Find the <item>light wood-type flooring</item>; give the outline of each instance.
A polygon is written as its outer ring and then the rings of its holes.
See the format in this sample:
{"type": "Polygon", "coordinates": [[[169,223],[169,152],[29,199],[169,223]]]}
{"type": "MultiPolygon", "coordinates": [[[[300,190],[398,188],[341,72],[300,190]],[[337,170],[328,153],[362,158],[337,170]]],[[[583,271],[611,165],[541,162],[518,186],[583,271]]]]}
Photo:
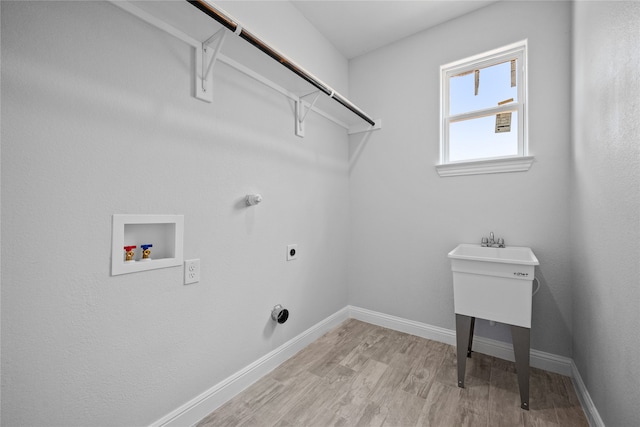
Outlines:
{"type": "Polygon", "coordinates": [[[457,387],[456,347],[351,319],[324,335],[201,421],[197,427],[242,426],[390,426],[394,427],[417,426],[485,426],[489,427],[506,426],[589,426],[577,398],[570,378],[534,368],[530,371],[530,412],[521,409],[514,363],[477,353],[468,358],[464,389],[457,387]]]}

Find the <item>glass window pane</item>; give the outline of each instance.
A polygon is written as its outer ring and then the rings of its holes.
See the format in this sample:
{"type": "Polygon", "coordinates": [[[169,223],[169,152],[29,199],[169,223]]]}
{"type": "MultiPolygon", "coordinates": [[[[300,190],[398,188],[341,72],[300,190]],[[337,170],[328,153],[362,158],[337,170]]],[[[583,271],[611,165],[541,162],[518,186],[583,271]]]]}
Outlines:
{"type": "Polygon", "coordinates": [[[514,156],[518,154],[518,143],[517,112],[513,112],[511,118],[510,130],[506,131],[502,126],[502,132],[496,134],[496,115],[489,116],[451,123],[449,130],[449,160],[453,162],[457,161],[481,159],[510,156],[514,156]]]}
{"type": "Polygon", "coordinates": [[[480,69],[479,76],[478,95],[475,95],[475,74],[473,71],[469,74],[449,78],[450,88],[450,115],[454,115],[458,114],[497,106],[499,102],[513,98],[514,102],[518,102],[517,95],[517,87],[511,87],[511,62],[509,61],[503,63],[480,69]]]}

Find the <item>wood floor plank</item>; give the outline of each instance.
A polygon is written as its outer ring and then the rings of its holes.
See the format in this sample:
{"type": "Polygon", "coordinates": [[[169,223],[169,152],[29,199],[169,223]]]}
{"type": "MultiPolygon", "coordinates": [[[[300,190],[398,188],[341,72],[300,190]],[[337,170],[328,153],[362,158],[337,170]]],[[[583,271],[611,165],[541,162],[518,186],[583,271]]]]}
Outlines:
{"type": "Polygon", "coordinates": [[[417,425],[428,427],[438,427],[452,425],[452,420],[455,414],[459,409],[458,403],[459,393],[457,385],[452,386],[436,381],[432,385],[430,391],[425,400],[425,405],[417,425]]]}
{"type": "Polygon", "coordinates": [[[446,345],[434,341],[422,340],[421,345],[415,355],[411,355],[405,362],[410,368],[408,374],[403,383],[402,390],[406,392],[414,394],[425,399],[429,392],[432,384],[436,377],[444,361],[446,345]]]}
{"type": "Polygon", "coordinates": [[[354,425],[356,427],[378,427],[382,426],[388,415],[388,409],[372,402],[369,402],[364,409],[360,417],[354,425]]]}
{"type": "Polygon", "coordinates": [[[341,383],[337,382],[331,383],[323,379],[321,379],[304,395],[297,399],[295,405],[291,405],[281,418],[294,425],[302,426],[313,425],[323,425],[327,423],[328,414],[326,410],[334,401],[335,396],[343,394],[341,390],[345,383],[341,383]]]}
{"type": "Polygon", "coordinates": [[[386,329],[384,338],[381,341],[382,345],[378,345],[371,354],[371,358],[380,362],[387,364],[389,364],[395,355],[400,352],[402,348],[406,346],[404,339],[411,336],[401,332],[386,329]]]}
{"type": "Polygon", "coordinates": [[[342,365],[338,364],[330,371],[326,374],[324,378],[330,383],[339,382],[345,382],[352,381],[356,376],[358,372],[352,369],[342,365]]]}
{"type": "Polygon", "coordinates": [[[310,367],[309,371],[321,377],[325,375],[337,365],[359,345],[363,337],[367,335],[370,329],[367,323],[356,321],[348,321],[343,324],[346,332],[343,334],[338,334],[337,340],[334,342],[330,340],[333,337],[329,336],[326,345],[330,348],[323,358],[320,359],[310,367]]]}
{"type": "Polygon", "coordinates": [[[367,360],[371,359],[371,357],[385,342],[385,336],[378,331],[374,331],[366,335],[362,342],[349,353],[341,362],[341,364],[357,371],[360,370],[367,360]]]}
{"type": "Polygon", "coordinates": [[[416,426],[422,414],[426,401],[422,398],[413,394],[407,393],[400,389],[398,389],[393,393],[393,397],[390,399],[387,407],[388,413],[383,425],[386,427],[409,426],[416,426]]]}
{"type": "Polygon", "coordinates": [[[339,420],[343,420],[348,425],[354,425],[361,419],[364,412],[371,403],[368,396],[372,390],[376,387],[378,382],[388,367],[389,366],[371,359],[369,359],[361,371],[356,374],[353,379],[348,385],[348,388],[344,388],[340,396],[335,395],[334,403],[327,408],[327,413],[332,414],[327,425],[339,424],[339,420]]]}
{"type": "Polygon", "coordinates": [[[555,400],[566,400],[566,396],[561,396],[562,389],[564,385],[557,375],[538,369],[530,368],[530,411],[524,414],[525,425],[529,425],[533,426],[540,425],[557,425],[558,421],[557,412],[554,403],[555,400]]]}
{"type": "Polygon", "coordinates": [[[401,370],[390,366],[385,371],[378,382],[376,388],[370,392],[368,398],[373,402],[381,406],[386,406],[392,397],[394,391],[400,388],[403,383],[404,383],[407,376],[407,370],[401,370]]]}
{"type": "Polygon", "coordinates": [[[576,395],[570,378],[534,368],[530,370],[530,411],[521,410],[515,363],[474,352],[466,361],[465,388],[457,387],[457,363],[455,347],[351,319],[321,337],[247,389],[204,418],[197,427],[241,426],[246,427],[314,427],[337,426],[448,427],[452,426],[495,427],[588,427],[588,423],[576,395]]]}
{"type": "Polygon", "coordinates": [[[563,402],[564,405],[560,405],[557,401],[554,402],[557,412],[559,424],[563,426],[572,427],[589,427],[589,423],[577,397],[571,378],[562,375],[562,381],[565,387],[565,391],[567,398],[566,402],[563,402]]]}
{"type": "Polygon", "coordinates": [[[501,360],[496,359],[491,371],[489,398],[489,421],[490,425],[498,427],[520,426],[524,425],[523,411],[520,407],[521,404],[515,367],[515,365],[512,370],[509,365],[505,365],[501,360]]]}

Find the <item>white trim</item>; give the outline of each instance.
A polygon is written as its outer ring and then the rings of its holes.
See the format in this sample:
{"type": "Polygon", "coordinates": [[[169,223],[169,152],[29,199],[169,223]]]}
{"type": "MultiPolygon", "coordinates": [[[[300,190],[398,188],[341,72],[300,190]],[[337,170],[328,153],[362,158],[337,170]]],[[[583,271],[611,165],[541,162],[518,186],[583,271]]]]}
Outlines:
{"type": "MultiPolygon", "coordinates": [[[[162,427],[193,426],[233,397],[244,390],[311,343],[346,320],[352,318],[376,325],[455,346],[456,342],[455,331],[370,310],[353,306],[347,306],[340,310],[269,353],[153,423],[148,427],[162,427]]],[[[572,359],[536,350],[530,350],[530,365],[534,367],[572,377],[576,392],[591,426],[605,427],[572,359]]],[[[514,361],[512,344],[480,337],[474,337],[474,351],[507,360],[514,361]]]]}
{"type": "Polygon", "coordinates": [[[341,323],[349,318],[347,306],[345,307],[277,348],[214,386],[153,423],[149,427],[181,427],[194,425],[223,404],[247,388],[327,332],[336,327],[341,323]]]}
{"type": "Polygon", "coordinates": [[[524,40],[517,42],[498,48],[468,57],[461,60],[454,61],[441,66],[441,69],[454,69],[458,73],[470,68],[476,67],[478,68],[485,67],[489,64],[493,63],[498,59],[505,57],[510,56],[526,47],[529,39],[524,39],[524,40]],[[479,60],[484,60],[480,64],[476,64],[479,60]]]}
{"type": "Polygon", "coordinates": [[[352,306],[348,306],[349,312],[349,317],[361,321],[428,339],[456,346],[456,340],[455,331],[401,318],[394,316],[381,313],[362,308],[352,306]]]}
{"type": "Polygon", "coordinates": [[[589,393],[573,360],[572,359],[571,364],[572,371],[571,376],[574,387],[579,400],[587,418],[590,426],[595,427],[606,427],[594,403],[591,398],[589,393]]]}
{"type": "Polygon", "coordinates": [[[454,123],[463,121],[471,119],[480,118],[491,116],[507,112],[515,112],[521,115],[522,111],[522,105],[515,103],[510,103],[504,105],[492,107],[488,107],[480,110],[475,110],[462,113],[456,115],[452,115],[447,118],[448,123],[454,123]]]}
{"type": "Polygon", "coordinates": [[[495,173],[516,172],[520,172],[529,170],[534,161],[534,156],[525,156],[521,157],[517,157],[497,159],[491,159],[465,162],[444,164],[440,164],[435,166],[438,173],[441,177],[495,173]]]}

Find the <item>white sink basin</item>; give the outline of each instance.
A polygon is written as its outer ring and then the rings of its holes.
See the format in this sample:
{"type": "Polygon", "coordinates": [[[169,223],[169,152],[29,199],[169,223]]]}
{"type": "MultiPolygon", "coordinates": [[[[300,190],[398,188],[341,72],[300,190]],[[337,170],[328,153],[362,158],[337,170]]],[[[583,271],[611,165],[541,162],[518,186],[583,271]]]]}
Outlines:
{"type": "Polygon", "coordinates": [[[538,260],[530,248],[526,247],[519,247],[511,246],[503,248],[483,247],[473,244],[461,244],[448,254],[449,258],[473,260],[488,262],[496,262],[513,264],[532,265],[539,265],[538,260]]]}
{"type": "Polygon", "coordinates": [[[531,328],[532,283],[534,276],[534,267],[540,263],[529,247],[514,247],[498,248],[482,247],[476,244],[461,244],[448,254],[453,274],[454,292],[454,313],[497,321],[502,323],[531,328]]]}

